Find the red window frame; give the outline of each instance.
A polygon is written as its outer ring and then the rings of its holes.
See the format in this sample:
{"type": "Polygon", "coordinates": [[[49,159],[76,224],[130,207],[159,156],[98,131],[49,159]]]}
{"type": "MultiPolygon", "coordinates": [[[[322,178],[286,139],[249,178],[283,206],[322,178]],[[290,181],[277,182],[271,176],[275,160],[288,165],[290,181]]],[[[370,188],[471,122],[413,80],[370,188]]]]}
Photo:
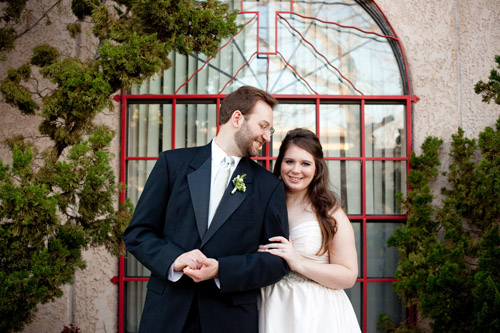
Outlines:
{"type": "MultiPolygon", "coordinates": [[[[364,96],[296,95],[273,95],[276,99],[297,100],[315,100],[316,106],[316,134],[320,136],[319,114],[320,102],[326,100],[342,102],[347,101],[358,101],[361,106],[361,157],[327,157],[326,160],[343,161],[360,161],[362,176],[362,213],[358,215],[349,215],[350,220],[361,222],[362,276],[355,281],[361,283],[362,289],[362,329],[366,333],[367,325],[367,284],[373,282],[384,282],[389,283],[395,281],[395,278],[371,278],[367,276],[366,230],[367,222],[383,220],[406,221],[407,215],[367,215],[366,210],[366,161],[401,161],[405,163],[409,172],[409,157],[412,151],[411,140],[411,115],[412,103],[418,101],[418,97],[407,95],[385,96],[364,96]],[[365,140],[364,111],[366,101],[384,101],[406,105],[406,157],[365,157],[365,140]]],[[[175,107],[178,100],[187,99],[191,100],[202,99],[216,100],[217,110],[217,119],[221,100],[227,95],[129,95],[124,93],[115,99],[121,101],[121,116],[122,120],[121,129],[120,178],[120,182],[126,183],[126,176],[127,162],[137,160],[156,160],[158,157],[131,157],[126,155],[127,139],[127,109],[129,102],[152,101],[160,101],[165,100],[172,101],[172,122],[175,123],[175,107]]],[[[118,284],[119,292],[119,309],[118,320],[119,332],[124,332],[125,282],[145,282],[150,278],[138,277],[127,277],[125,273],[125,257],[121,256],[119,260],[119,272],[118,277],[114,277],[112,281],[118,284]]],[[[271,159],[275,161],[276,157],[270,157],[270,143],[265,143],[265,156],[253,158],[265,162],[265,167],[269,169],[271,159]]],[[[175,148],[175,127],[172,129],[172,147],[175,148]]],[[[124,189],[120,194],[120,201],[124,202],[126,194],[124,189]]],[[[414,316],[410,311],[410,317],[414,316]]]]}
{"type": "MultiPolygon", "coordinates": [[[[368,283],[378,282],[389,283],[396,281],[396,278],[368,278],[367,273],[367,237],[366,230],[368,222],[384,221],[388,220],[406,222],[407,215],[366,215],[366,162],[371,161],[398,161],[405,162],[407,173],[410,169],[409,160],[412,150],[412,104],[418,102],[419,98],[412,93],[404,52],[400,41],[386,17],[375,2],[363,5],[373,16],[377,15],[378,21],[384,21],[394,37],[388,35],[395,43],[400,56],[396,59],[401,62],[400,66],[405,88],[409,93],[405,95],[317,95],[272,95],[279,100],[314,100],[316,105],[316,134],[320,136],[319,112],[320,102],[325,100],[343,102],[359,102],[361,109],[361,157],[327,157],[326,160],[343,161],[361,161],[362,205],[362,213],[358,215],[348,215],[351,221],[361,222],[361,244],[362,276],[355,281],[361,284],[362,303],[361,308],[361,327],[363,332],[367,332],[367,289],[368,283]],[[397,103],[405,106],[406,112],[406,157],[365,157],[365,104],[373,101],[397,103]]],[[[147,102],[172,101],[172,123],[175,124],[175,116],[176,104],[178,100],[185,100],[207,99],[216,101],[217,113],[217,121],[221,101],[227,94],[212,94],[198,95],[184,94],[162,95],[139,95],[127,94],[124,90],[121,95],[116,95],[114,100],[121,103],[121,140],[120,163],[120,182],[126,184],[126,173],[128,161],[141,160],[156,160],[158,157],[135,157],[127,156],[127,134],[128,120],[127,109],[130,102],[136,103],[142,101],[147,102]]],[[[127,277],[125,273],[125,256],[120,256],[119,261],[119,274],[111,279],[113,283],[118,284],[119,295],[118,318],[118,332],[124,332],[125,316],[125,283],[130,282],[146,282],[150,278],[138,277],[127,277]]],[[[277,158],[270,156],[270,146],[267,142],[265,146],[265,156],[254,158],[265,162],[266,169],[270,169],[270,161],[277,158]]],[[[175,149],[175,126],[172,126],[172,149],[175,149]]],[[[120,201],[124,202],[126,195],[123,188],[120,194],[120,201]]],[[[410,307],[409,312],[409,318],[413,322],[414,312],[410,307]]]]}

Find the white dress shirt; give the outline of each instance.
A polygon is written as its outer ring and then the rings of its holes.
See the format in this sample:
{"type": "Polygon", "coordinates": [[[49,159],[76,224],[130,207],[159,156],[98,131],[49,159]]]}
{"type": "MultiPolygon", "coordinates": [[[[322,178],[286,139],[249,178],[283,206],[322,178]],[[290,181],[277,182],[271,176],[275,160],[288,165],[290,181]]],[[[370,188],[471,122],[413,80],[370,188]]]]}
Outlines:
{"type": "MultiPolygon", "coordinates": [[[[223,161],[227,155],[217,144],[214,137],[211,146],[211,174],[210,189],[212,189],[214,184],[215,178],[220,167],[223,161]]],[[[182,277],[183,273],[182,271],[174,271],[174,265],[172,264],[169,269],[168,275],[168,279],[171,281],[176,282],[182,277]]],[[[232,175],[242,157],[240,156],[232,156],[235,162],[231,165],[230,174],[232,175]]],[[[214,278],[215,282],[220,289],[220,283],[218,278],[214,278]]],[[[229,176],[228,183],[232,181],[229,176]]],[[[207,225],[208,223],[211,221],[207,221],[207,225]]]]}

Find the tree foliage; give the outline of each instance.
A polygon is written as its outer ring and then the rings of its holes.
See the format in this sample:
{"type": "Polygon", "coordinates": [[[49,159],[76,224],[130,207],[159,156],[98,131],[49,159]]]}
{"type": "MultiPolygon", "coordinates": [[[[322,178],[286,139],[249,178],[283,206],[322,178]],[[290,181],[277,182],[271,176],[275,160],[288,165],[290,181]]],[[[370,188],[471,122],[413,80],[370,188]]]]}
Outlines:
{"type": "MultiPolygon", "coordinates": [[[[490,73],[489,80],[488,82],[479,81],[475,86],[475,92],[483,95],[483,101],[489,103],[492,99],[496,104],[500,104],[500,73],[496,69],[492,69],[490,73]]],[[[497,68],[500,69],[500,55],[496,55],[495,60],[497,64],[497,68]]]]}
{"type": "MultiPolygon", "coordinates": [[[[63,294],[61,288],[65,283],[71,283],[76,269],[84,267],[81,251],[90,247],[105,246],[111,253],[118,254],[123,250],[121,235],[133,211],[128,201],[118,206],[116,202],[118,189],[110,162],[113,157],[108,148],[114,134],[110,129],[95,123],[96,116],[104,110],[112,108],[111,96],[121,89],[137,84],[156,73],[170,67],[169,53],[176,52],[186,55],[195,52],[214,56],[222,40],[237,31],[236,12],[230,12],[227,4],[214,0],[201,1],[189,0],[120,0],[114,1],[72,0],[71,5],[76,20],[66,28],[72,38],[81,33],[80,20],[92,21],[92,33],[100,40],[92,59],[82,59],[61,54],[54,45],[37,45],[27,63],[9,70],[7,76],[1,80],[0,89],[4,101],[23,113],[40,119],[40,137],[51,142],[51,146],[42,150],[37,147],[37,138],[26,138],[20,135],[5,142],[12,152],[12,163],[6,164],[0,160],[0,318],[0,331],[5,332],[21,330],[33,317],[37,304],[47,302],[63,294]]],[[[5,58],[15,46],[17,39],[34,26],[27,27],[26,1],[0,0],[6,3],[0,19],[3,23],[0,33],[0,52],[5,58]]],[[[51,9],[62,5],[61,0],[54,0],[36,22],[45,17],[50,22],[51,9]]]]}
{"type": "MultiPolygon", "coordinates": [[[[478,140],[466,138],[461,127],[452,137],[450,153],[451,161],[448,172],[444,173],[449,185],[441,190],[442,198],[438,206],[430,188],[437,178],[443,140],[429,136],[422,145],[422,155],[418,156],[412,153],[410,160],[411,168],[408,183],[410,190],[403,202],[408,211],[408,220],[406,225],[400,227],[388,241],[389,246],[397,246],[400,258],[396,272],[395,290],[411,306],[415,306],[422,316],[431,319],[431,326],[435,332],[500,332],[500,326],[500,214],[500,116],[494,128],[488,127],[480,134],[478,140]]],[[[485,94],[483,100],[487,102],[492,99],[499,105],[500,87],[498,83],[498,73],[492,71],[489,84],[477,83],[475,92],[485,94]]],[[[387,320],[381,319],[381,327],[387,324],[387,320]]],[[[407,331],[409,327],[401,327],[397,331],[407,331]]]]}

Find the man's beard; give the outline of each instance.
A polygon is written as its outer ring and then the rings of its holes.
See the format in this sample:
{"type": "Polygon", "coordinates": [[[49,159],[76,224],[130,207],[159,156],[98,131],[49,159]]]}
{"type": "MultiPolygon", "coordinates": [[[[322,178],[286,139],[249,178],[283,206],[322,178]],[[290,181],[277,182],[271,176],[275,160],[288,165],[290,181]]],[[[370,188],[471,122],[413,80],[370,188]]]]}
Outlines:
{"type": "Polygon", "coordinates": [[[254,157],[258,155],[258,149],[254,151],[253,143],[256,139],[249,130],[247,124],[243,123],[241,128],[236,132],[234,136],[235,142],[241,153],[243,157],[254,157]]]}

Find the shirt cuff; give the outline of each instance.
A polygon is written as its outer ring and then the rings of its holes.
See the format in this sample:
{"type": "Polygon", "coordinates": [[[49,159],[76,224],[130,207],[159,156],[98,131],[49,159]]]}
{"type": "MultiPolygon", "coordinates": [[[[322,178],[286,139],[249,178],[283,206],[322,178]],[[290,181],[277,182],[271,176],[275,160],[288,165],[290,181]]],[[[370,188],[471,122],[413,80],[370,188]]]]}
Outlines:
{"type": "Polygon", "coordinates": [[[168,280],[173,281],[171,282],[176,282],[184,275],[182,271],[180,272],[174,271],[174,264],[172,264],[169,269],[168,274],[168,280]]]}
{"type": "Polygon", "coordinates": [[[218,288],[220,289],[220,282],[219,278],[214,278],[214,281],[218,288]]]}

